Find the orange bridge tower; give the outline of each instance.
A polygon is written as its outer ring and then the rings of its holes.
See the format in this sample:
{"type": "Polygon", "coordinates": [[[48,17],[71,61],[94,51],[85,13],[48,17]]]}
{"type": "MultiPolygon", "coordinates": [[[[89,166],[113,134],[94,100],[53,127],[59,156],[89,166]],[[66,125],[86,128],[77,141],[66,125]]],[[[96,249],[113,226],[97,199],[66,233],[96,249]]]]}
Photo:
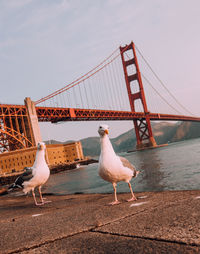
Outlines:
{"type": "Polygon", "coordinates": [[[143,110],[145,114],[145,118],[137,119],[138,120],[133,120],[134,124],[137,142],[137,149],[142,149],[148,147],[156,147],[157,145],[155,140],[153,136],[149,113],[147,106],[141,75],[137,59],[135,48],[135,46],[133,42],[130,43],[130,44],[123,47],[120,47],[120,51],[122,60],[123,67],[125,79],[131,110],[132,112],[136,112],[135,109],[135,101],[137,100],[141,100],[141,103],[143,107],[143,110]],[[127,54],[131,55],[131,58],[127,57],[127,54]],[[136,91],[138,92],[133,92],[136,91]]]}

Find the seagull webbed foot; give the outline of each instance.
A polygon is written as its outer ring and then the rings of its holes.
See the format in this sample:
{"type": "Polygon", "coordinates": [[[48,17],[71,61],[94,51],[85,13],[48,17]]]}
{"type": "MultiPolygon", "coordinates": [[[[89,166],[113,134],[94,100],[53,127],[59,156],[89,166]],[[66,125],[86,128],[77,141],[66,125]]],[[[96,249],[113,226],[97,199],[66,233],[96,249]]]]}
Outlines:
{"type": "Polygon", "coordinates": [[[44,205],[44,201],[43,203],[35,203],[36,206],[40,206],[44,205]]]}
{"type": "Polygon", "coordinates": [[[117,205],[121,203],[117,200],[115,201],[114,201],[108,204],[111,205],[117,205]]]}
{"type": "Polygon", "coordinates": [[[49,200],[45,201],[44,201],[40,203],[35,203],[36,206],[41,206],[48,203],[49,203],[53,202],[49,200]]]}
{"type": "Polygon", "coordinates": [[[136,201],[137,199],[135,196],[133,197],[132,198],[127,200],[127,202],[136,201]]]}

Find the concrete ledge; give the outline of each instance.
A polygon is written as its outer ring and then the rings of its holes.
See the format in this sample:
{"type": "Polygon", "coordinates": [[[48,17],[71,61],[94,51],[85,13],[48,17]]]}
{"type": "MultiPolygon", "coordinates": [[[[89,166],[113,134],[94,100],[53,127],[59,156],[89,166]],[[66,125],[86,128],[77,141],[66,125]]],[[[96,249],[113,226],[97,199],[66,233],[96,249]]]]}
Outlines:
{"type": "Polygon", "coordinates": [[[138,200],[130,203],[125,201],[131,194],[119,194],[120,205],[114,206],[109,206],[108,203],[112,201],[114,195],[108,194],[92,194],[57,196],[46,195],[53,202],[40,207],[35,207],[33,203],[32,197],[17,196],[21,193],[15,193],[7,195],[1,197],[0,204],[0,220],[1,224],[0,231],[0,253],[200,253],[200,190],[195,191],[172,191],[174,192],[137,193],[138,200]]]}

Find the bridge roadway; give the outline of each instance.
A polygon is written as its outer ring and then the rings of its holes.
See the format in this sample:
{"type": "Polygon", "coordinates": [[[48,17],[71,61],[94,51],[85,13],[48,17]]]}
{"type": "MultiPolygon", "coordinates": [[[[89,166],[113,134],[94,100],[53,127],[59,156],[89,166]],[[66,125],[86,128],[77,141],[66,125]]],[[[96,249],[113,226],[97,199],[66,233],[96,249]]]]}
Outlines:
{"type": "MultiPolygon", "coordinates": [[[[66,108],[62,108],[40,107],[36,107],[36,111],[38,116],[38,120],[41,121],[53,122],[66,121],[84,121],[107,120],[128,120],[141,119],[146,117],[145,113],[143,112],[120,111],[108,110],[88,109],[66,108]]],[[[179,121],[189,121],[200,122],[200,117],[189,116],[179,115],[166,114],[154,113],[150,113],[149,111],[149,118],[152,120],[156,120],[179,121]]]]}
{"type": "MultiPolygon", "coordinates": [[[[85,121],[108,120],[125,120],[144,119],[146,116],[144,112],[119,111],[111,110],[87,109],[72,108],[50,107],[36,107],[37,116],[40,122],[50,122],[54,123],[62,121],[85,121]]],[[[26,109],[25,105],[0,104],[0,120],[6,117],[10,117],[14,116],[21,117],[27,115],[26,109]]],[[[187,121],[200,122],[200,117],[181,115],[168,114],[154,113],[149,112],[149,116],[150,120],[154,120],[177,121],[187,121]]]]}

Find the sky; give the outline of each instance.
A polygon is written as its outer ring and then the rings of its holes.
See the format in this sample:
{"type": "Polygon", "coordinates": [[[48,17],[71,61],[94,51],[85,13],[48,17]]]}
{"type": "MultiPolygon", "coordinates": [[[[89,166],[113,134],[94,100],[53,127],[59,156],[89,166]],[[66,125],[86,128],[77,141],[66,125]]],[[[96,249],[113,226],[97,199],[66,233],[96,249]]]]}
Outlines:
{"type": "MultiPolygon", "coordinates": [[[[199,31],[200,23],[200,0],[83,0],[0,0],[0,85],[1,89],[0,98],[0,103],[11,104],[24,104],[24,98],[29,97],[35,101],[64,86],[90,70],[104,59],[117,48],[133,41],[142,52],[145,57],[168,88],[186,108],[196,115],[200,116],[199,98],[200,90],[199,64],[200,54],[200,35],[199,31]]],[[[91,136],[97,136],[98,122],[67,122],[60,124],[40,123],[41,131],[43,140],[52,139],[63,141],[72,139],[77,140],[91,136]]],[[[110,137],[115,137],[133,127],[132,121],[108,122],[111,129],[110,137]]]]}

